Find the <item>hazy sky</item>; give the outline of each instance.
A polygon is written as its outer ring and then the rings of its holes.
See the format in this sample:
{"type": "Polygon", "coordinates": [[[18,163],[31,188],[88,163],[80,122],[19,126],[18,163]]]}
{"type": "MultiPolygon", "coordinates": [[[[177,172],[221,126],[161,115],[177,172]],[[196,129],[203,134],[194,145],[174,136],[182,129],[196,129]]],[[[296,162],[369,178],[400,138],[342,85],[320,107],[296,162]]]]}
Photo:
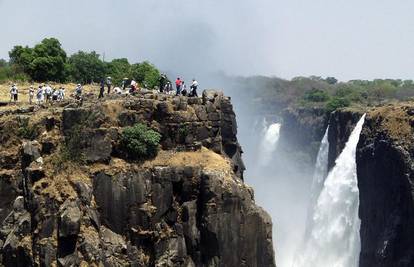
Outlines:
{"type": "Polygon", "coordinates": [[[230,74],[250,75],[255,74],[272,75],[288,78],[300,75],[333,75],[343,80],[357,78],[368,79],[386,77],[414,78],[414,2],[409,0],[222,0],[29,0],[0,0],[0,18],[2,22],[0,29],[0,57],[7,57],[9,51],[15,43],[32,45],[46,37],[57,37],[69,53],[79,50],[96,50],[99,54],[105,52],[106,58],[127,57],[132,61],[150,60],[164,70],[195,75],[200,72],[205,72],[222,70],[230,74]]]}

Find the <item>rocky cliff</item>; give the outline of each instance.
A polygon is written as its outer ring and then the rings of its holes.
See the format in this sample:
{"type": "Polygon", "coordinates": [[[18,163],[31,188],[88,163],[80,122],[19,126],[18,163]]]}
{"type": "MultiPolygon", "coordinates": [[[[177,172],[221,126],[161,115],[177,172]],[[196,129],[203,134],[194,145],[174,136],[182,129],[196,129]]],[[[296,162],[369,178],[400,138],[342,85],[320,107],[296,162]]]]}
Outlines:
{"type": "Polygon", "coordinates": [[[114,98],[101,101],[86,99],[83,104],[66,102],[52,107],[25,107],[0,110],[0,140],[1,144],[0,165],[0,243],[1,263],[7,266],[274,266],[270,217],[254,203],[253,190],[243,182],[244,166],[241,159],[241,149],[236,137],[237,125],[230,99],[217,92],[205,92],[202,98],[171,97],[148,93],[128,98],[114,98]],[[120,147],[120,136],[122,128],[143,122],[161,134],[161,150],[154,159],[132,162],[120,147]]]}
{"type": "Polygon", "coordinates": [[[361,241],[360,267],[403,267],[414,266],[414,243],[412,239],[414,235],[414,202],[413,198],[414,170],[414,107],[412,103],[399,103],[381,107],[367,108],[350,108],[337,111],[327,117],[311,109],[305,110],[286,110],[280,136],[286,147],[294,147],[295,153],[302,152],[314,159],[315,154],[311,152],[310,144],[322,138],[323,131],[329,121],[329,169],[334,166],[336,158],[342,151],[355,125],[363,114],[367,113],[356,154],[358,185],[360,192],[360,201],[359,214],[361,221],[361,229],[360,233],[361,241]]]}
{"type": "Polygon", "coordinates": [[[414,216],[413,183],[414,171],[413,166],[414,133],[413,129],[414,123],[414,107],[410,104],[396,104],[383,107],[373,108],[363,111],[357,110],[344,110],[332,114],[330,121],[332,132],[330,136],[330,161],[331,165],[336,156],[343,148],[350,132],[362,113],[367,112],[366,120],[361,135],[356,154],[358,183],[360,194],[360,204],[359,213],[361,220],[361,244],[360,267],[386,267],[390,266],[397,267],[414,266],[414,243],[412,239],[414,232],[414,216]]]}

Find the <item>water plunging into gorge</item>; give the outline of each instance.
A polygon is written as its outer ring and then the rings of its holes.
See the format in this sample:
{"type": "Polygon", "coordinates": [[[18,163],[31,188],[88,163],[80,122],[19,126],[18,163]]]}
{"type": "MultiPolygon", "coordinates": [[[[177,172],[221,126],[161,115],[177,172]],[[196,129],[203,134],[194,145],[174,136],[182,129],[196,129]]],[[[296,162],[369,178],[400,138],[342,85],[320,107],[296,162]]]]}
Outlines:
{"type": "MultiPolygon", "coordinates": [[[[346,144],[344,149],[335,162],[335,165],[326,178],[322,188],[313,208],[311,209],[312,213],[308,227],[303,249],[298,253],[293,266],[298,267],[358,267],[360,248],[360,220],[358,216],[359,200],[359,192],[357,183],[356,162],[356,150],[360,135],[365,119],[365,114],[359,121],[350,136],[346,144]]],[[[315,176],[314,185],[315,192],[319,191],[318,184],[323,180],[315,176]]],[[[325,144],[322,142],[321,151],[325,144]]]]}

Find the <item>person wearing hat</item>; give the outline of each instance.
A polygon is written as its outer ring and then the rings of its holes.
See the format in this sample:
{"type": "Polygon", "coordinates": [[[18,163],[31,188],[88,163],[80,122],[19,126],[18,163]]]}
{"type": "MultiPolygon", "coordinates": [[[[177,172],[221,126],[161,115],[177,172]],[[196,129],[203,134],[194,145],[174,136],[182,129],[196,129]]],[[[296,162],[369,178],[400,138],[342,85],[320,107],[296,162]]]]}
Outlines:
{"type": "Polygon", "coordinates": [[[108,90],[108,92],[106,93],[110,94],[110,92],[112,84],[112,78],[109,76],[108,78],[107,76],[106,83],[108,90]]]}
{"type": "Polygon", "coordinates": [[[17,102],[18,100],[18,90],[16,84],[13,84],[10,90],[10,102],[12,101],[17,102]]]}
{"type": "Polygon", "coordinates": [[[128,78],[124,78],[122,81],[121,87],[123,91],[124,90],[125,91],[127,84],[128,78]]]}
{"type": "Polygon", "coordinates": [[[59,101],[64,101],[65,93],[65,89],[64,87],[60,87],[59,92],[58,102],[59,101]]]}
{"type": "Polygon", "coordinates": [[[39,85],[37,92],[37,102],[39,105],[43,103],[44,99],[44,90],[43,85],[39,85]]]}
{"type": "Polygon", "coordinates": [[[81,84],[77,84],[77,86],[75,90],[75,97],[79,100],[81,98],[82,92],[82,88],[81,84]]]}
{"type": "Polygon", "coordinates": [[[29,87],[29,104],[32,104],[33,99],[35,90],[34,89],[32,85],[29,87]]]}

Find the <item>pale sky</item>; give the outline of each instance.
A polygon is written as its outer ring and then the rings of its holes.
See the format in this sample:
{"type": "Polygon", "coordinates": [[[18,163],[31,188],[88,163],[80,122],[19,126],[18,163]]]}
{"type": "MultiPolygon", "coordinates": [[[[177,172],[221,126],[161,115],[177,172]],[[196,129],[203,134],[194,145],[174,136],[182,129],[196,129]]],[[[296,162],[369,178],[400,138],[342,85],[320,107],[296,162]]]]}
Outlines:
{"type": "Polygon", "coordinates": [[[128,57],[132,62],[148,59],[165,71],[193,73],[223,71],[229,74],[246,75],[260,74],[287,78],[312,75],[335,76],[342,80],[360,78],[364,79],[383,78],[414,78],[414,1],[408,0],[209,0],[0,0],[0,37],[0,58],[7,58],[9,50],[16,44],[32,45],[47,37],[57,37],[70,54],[78,50],[95,50],[101,54],[105,53],[107,59],[118,57],[128,57]]]}

